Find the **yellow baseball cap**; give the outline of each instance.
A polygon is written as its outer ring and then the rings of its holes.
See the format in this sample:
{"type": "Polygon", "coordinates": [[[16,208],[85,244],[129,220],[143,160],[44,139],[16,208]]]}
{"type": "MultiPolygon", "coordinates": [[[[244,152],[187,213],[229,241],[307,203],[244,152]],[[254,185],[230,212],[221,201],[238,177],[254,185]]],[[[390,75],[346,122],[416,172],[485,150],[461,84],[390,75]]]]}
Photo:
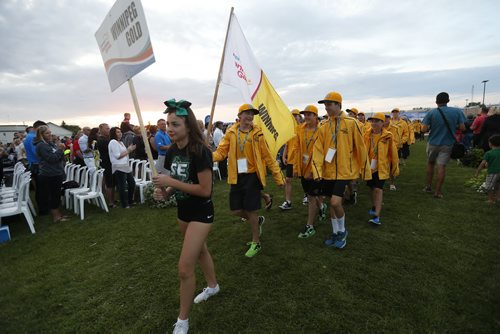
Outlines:
{"type": "Polygon", "coordinates": [[[347,109],[346,112],[351,112],[355,114],[356,115],[358,115],[359,112],[357,108],[350,108],[352,109],[347,109]]]}
{"type": "Polygon", "coordinates": [[[254,115],[255,115],[259,114],[259,110],[258,110],[251,104],[244,104],[239,107],[238,115],[245,111],[253,111],[254,115]]]}
{"type": "Polygon", "coordinates": [[[400,109],[398,108],[393,108],[391,112],[391,113],[394,112],[400,112],[400,109]]]}
{"type": "Polygon", "coordinates": [[[307,112],[313,113],[317,115],[318,115],[318,110],[316,106],[312,105],[307,105],[304,110],[299,113],[303,114],[307,112]]]}
{"type": "Polygon", "coordinates": [[[300,111],[298,109],[295,109],[291,110],[292,115],[300,115],[300,111]]]}
{"type": "Polygon", "coordinates": [[[333,102],[342,103],[342,96],[337,92],[329,92],[325,97],[323,100],[318,101],[318,103],[323,104],[326,102],[333,102]]]}
{"type": "Polygon", "coordinates": [[[388,115],[384,115],[384,113],[379,112],[374,114],[368,118],[368,122],[370,119],[374,119],[381,120],[379,121],[385,122],[385,117],[388,115]]]}

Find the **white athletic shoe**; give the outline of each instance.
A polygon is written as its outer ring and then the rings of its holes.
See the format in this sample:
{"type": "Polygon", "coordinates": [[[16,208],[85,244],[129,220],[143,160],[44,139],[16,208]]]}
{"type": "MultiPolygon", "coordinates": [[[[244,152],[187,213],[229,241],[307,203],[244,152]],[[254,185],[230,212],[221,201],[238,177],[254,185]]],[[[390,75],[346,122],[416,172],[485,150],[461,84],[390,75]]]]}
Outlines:
{"type": "Polygon", "coordinates": [[[188,334],[189,324],[187,321],[185,322],[176,322],[174,325],[173,334],[188,334]]]}
{"type": "Polygon", "coordinates": [[[220,288],[218,284],[213,288],[209,288],[209,287],[203,289],[203,291],[195,297],[194,302],[195,303],[197,304],[204,301],[218,293],[220,290],[220,288]]]}

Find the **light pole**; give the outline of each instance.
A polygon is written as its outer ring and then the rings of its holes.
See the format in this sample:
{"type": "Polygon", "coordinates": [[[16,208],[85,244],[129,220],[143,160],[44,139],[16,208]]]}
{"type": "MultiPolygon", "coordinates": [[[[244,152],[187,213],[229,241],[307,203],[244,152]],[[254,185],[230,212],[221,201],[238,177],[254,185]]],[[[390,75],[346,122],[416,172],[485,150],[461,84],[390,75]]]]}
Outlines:
{"type": "Polygon", "coordinates": [[[484,105],[485,95],[485,91],[486,83],[490,80],[483,80],[482,82],[484,86],[483,87],[483,96],[482,105],[484,105]]]}

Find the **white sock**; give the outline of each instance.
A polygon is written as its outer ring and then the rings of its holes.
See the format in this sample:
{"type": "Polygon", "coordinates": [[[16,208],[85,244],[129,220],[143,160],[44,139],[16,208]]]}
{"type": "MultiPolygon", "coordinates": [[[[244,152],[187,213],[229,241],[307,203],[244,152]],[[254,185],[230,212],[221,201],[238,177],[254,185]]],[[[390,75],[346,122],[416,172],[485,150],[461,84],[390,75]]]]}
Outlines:
{"type": "Polygon", "coordinates": [[[338,228],[337,219],[335,218],[331,218],[331,222],[333,233],[333,234],[337,234],[338,232],[338,228]]]}
{"type": "Polygon", "coordinates": [[[210,287],[208,287],[208,290],[212,292],[213,291],[214,291],[219,288],[219,287],[218,283],[216,286],[212,288],[210,287]]]}
{"type": "Polygon", "coordinates": [[[181,320],[179,317],[177,320],[177,323],[181,324],[185,324],[188,325],[189,321],[189,319],[181,320]]]}
{"type": "Polygon", "coordinates": [[[345,233],[345,215],[342,217],[337,219],[337,225],[338,231],[343,233],[344,231],[345,233]]]}

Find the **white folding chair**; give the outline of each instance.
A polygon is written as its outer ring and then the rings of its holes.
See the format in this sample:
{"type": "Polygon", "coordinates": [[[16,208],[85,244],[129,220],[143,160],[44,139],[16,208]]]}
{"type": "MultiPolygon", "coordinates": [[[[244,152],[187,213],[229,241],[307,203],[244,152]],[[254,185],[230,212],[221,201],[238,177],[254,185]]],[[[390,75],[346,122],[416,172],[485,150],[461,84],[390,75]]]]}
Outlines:
{"type": "Polygon", "coordinates": [[[77,172],[77,176],[75,179],[76,182],[78,182],[79,186],[78,188],[73,188],[65,189],[64,195],[65,207],[70,210],[73,206],[72,195],[84,192],[89,191],[88,183],[89,177],[89,173],[88,167],[84,166],[86,167],[80,166],[77,172]]]}
{"type": "Polygon", "coordinates": [[[143,161],[141,174],[143,178],[136,180],[136,185],[139,189],[140,201],[142,203],[144,203],[145,199],[144,197],[144,193],[146,186],[152,182],[151,177],[151,171],[149,167],[150,166],[149,162],[145,161],[143,161]]]}
{"type": "MultiPolygon", "coordinates": [[[[98,202],[96,203],[107,212],[109,212],[104,196],[102,192],[102,185],[104,169],[99,170],[94,172],[91,178],[92,180],[90,190],[89,192],[81,194],[76,194],[75,197],[77,203],[78,201],[78,207],[80,215],[80,219],[84,221],[84,204],[85,200],[94,199],[98,202]]],[[[77,207],[75,204],[75,208],[77,207]]]]}
{"type": "Polygon", "coordinates": [[[0,226],[1,224],[1,218],[20,214],[24,215],[26,219],[32,234],[35,234],[34,221],[33,217],[30,210],[28,203],[29,195],[29,185],[32,178],[24,178],[20,180],[19,192],[15,202],[8,204],[0,205],[0,226]]]}
{"type": "Polygon", "coordinates": [[[220,181],[222,179],[221,176],[220,170],[218,164],[218,162],[214,162],[213,165],[213,172],[215,172],[218,176],[220,181]]]}

